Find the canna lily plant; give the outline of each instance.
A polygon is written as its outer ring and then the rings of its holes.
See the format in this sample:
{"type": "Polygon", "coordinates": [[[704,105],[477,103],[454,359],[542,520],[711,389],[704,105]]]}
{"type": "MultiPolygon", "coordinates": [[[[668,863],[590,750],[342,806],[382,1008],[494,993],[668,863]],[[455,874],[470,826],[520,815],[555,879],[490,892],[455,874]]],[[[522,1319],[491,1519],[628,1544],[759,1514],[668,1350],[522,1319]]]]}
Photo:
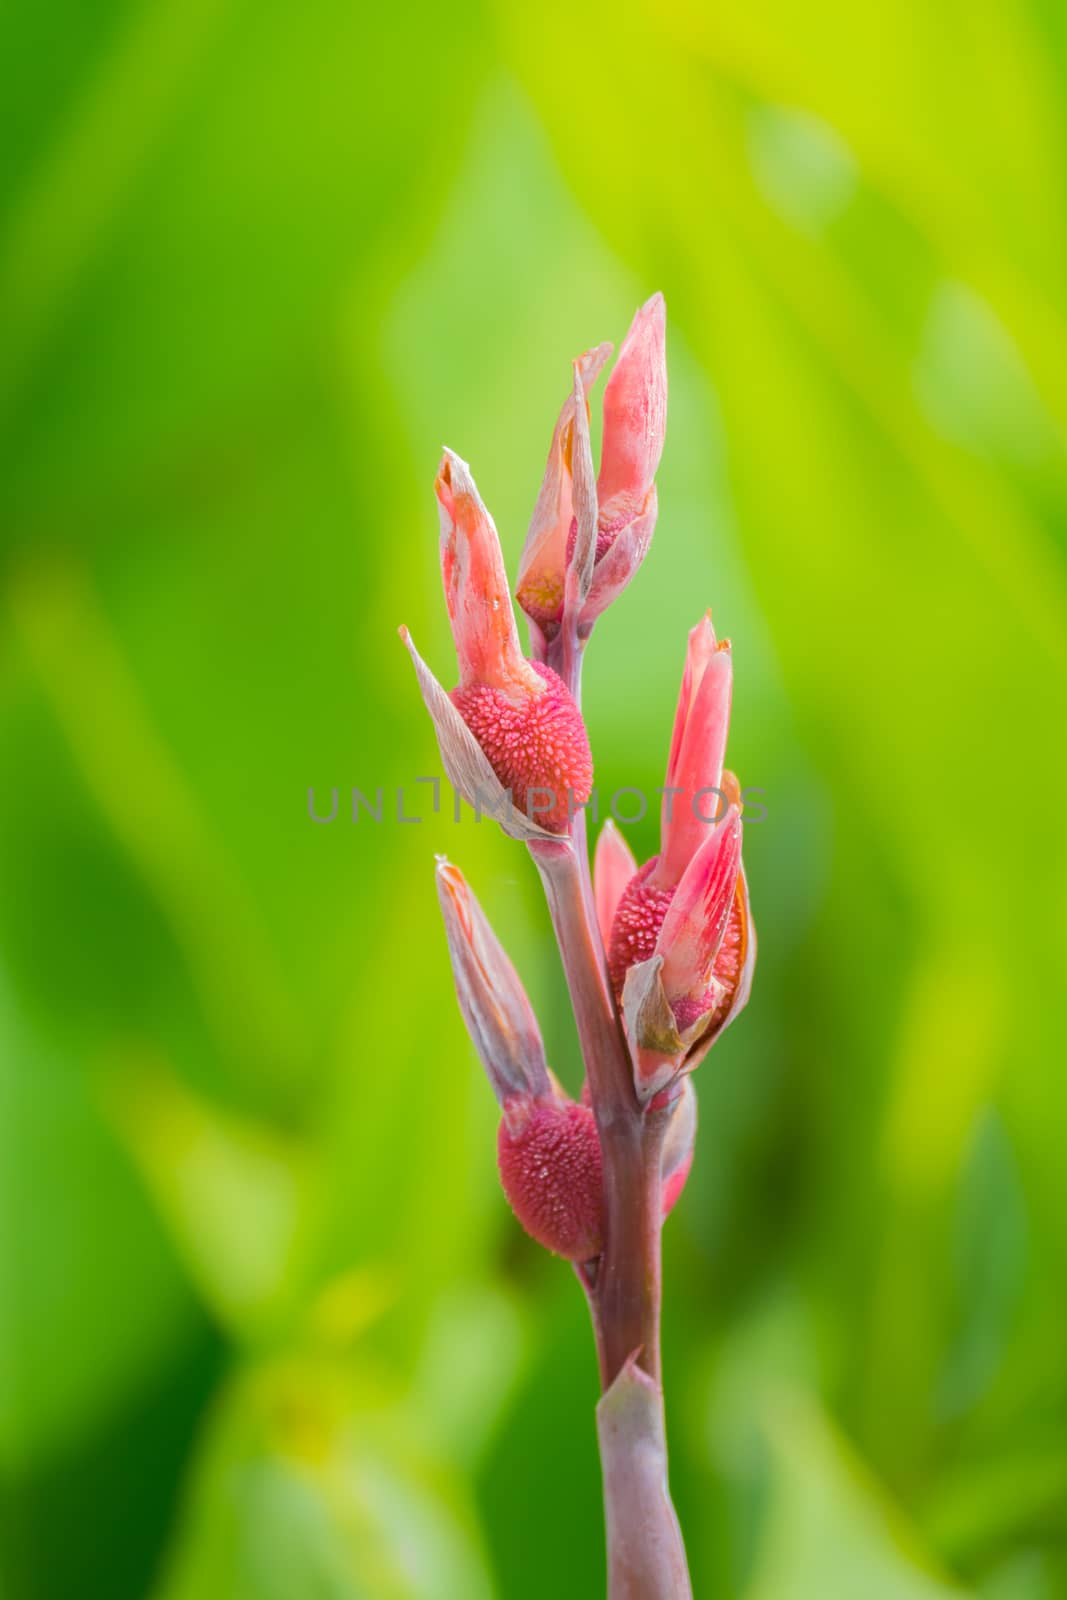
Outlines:
{"type": "Polygon", "coordinates": [[[593,761],[580,707],[581,662],[595,623],[633,577],[648,551],[657,515],[655,476],[664,443],[667,392],[664,301],[657,294],[637,312],[604,391],[601,466],[593,470],[587,394],[612,352],[602,343],[573,363],[573,383],[559,416],[520,565],[516,596],[529,621],[529,654],[521,649],[497,532],[464,461],[446,450],[436,480],[444,589],[458,659],[459,683],[447,693],[401,628],[452,785],[528,848],[542,879],[573,1008],[586,1074],[580,1100],[568,1097],[546,1061],[541,1032],[520,980],[457,865],[438,859],[437,887],[460,1010],[500,1106],[498,1157],[502,1187],[520,1224],[540,1245],[571,1262],[589,1302],[603,1388],[596,1415],[604,1484],[610,1600],[674,1600],[691,1594],[683,1540],[669,1495],[660,1354],[661,1228],[684,1186],[692,1162],[697,1116],[691,1073],[748,1000],[756,948],[743,866],[740,789],[724,766],[732,688],[732,653],[706,616],[690,631],[663,792],[660,852],[640,867],[612,821],[600,833],[590,874],[584,809],[592,793],[593,761]]]}

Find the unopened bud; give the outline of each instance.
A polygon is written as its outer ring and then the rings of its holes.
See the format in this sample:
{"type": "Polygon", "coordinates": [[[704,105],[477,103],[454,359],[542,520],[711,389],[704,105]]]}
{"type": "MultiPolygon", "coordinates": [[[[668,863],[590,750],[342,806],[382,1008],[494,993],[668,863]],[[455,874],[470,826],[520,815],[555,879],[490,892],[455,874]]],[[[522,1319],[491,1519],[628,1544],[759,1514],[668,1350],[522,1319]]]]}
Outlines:
{"type": "Polygon", "coordinates": [[[464,461],[447,450],[434,485],[440,510],[442,574],[460,670],[460,684],[448,697],[496,782],[487,787],[478,782],[480,764],[440,703],[445,693],[402,631],[414,659],[424,699],[433,719],[446,768],[464,797],[473,804],[487,799],[508,833],[527,839],[570,832],[574,806],[586,803],[592,790],[592,759],[582,714],[565,684],[551,668],[526,660],[521,654],[496,530],[464,461]],[[549,793],[551,804],[527,805],[531,789],[549,793]]]}
{"type": "Polygon", "coordinates": [[[588,1261],[601,1253],[603,1238],[603,1184],[601,1149],[592,1111],[584,1105],[552,1098],[530,1105],[521,1119],[501,1122],[498,1139],[498,1161],[502,1185],[517,1219],[532,1238],[556,1254],[576,1262],[588,1261]]]}

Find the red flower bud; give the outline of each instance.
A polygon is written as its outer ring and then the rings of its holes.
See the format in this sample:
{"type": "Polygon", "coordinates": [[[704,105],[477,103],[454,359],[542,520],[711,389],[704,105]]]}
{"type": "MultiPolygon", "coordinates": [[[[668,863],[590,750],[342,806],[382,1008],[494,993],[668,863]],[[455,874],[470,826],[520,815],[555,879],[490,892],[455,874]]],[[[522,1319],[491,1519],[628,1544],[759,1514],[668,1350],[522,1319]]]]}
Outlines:
{"type": "Polygon", "coordinates": [[[405,629],[400,631],[411,653],[450,779],[469,802],[498,816],[507,832],[526,839],[568,833],[574,811],[588,800],[592,787],[592,758],[581,712],[565,684],[551,668],[525,659],[521,654],[497,532],[464,461],[446,450],[435,484],[440,513],[442,577],[460,667],[460,683],[449,697],[460,718],[449,711],[444,690],[416,652],[405,629]]]}
{"type": "Polygon", "coordinates": [[[592,790],[592,759],[585,726],[575,701],[558,674],[546,665],[527,663],[539,686],[536,691],[508,690],[487,684],[462,685],[451,692],[453,701],[504,788],[511,791],[515,807],[552,833],[566,833],[577,805],[586,803],[592,790]]]}
{"type": "Polygon", "coordinates": [[[525,660],[520,651],[497,532],[464,462],[447,450],[435,484],[440,509],[442,567],[446,596],[460,667],[460,683],[450,696],[504,788],[510,790],[515,806],[550,832],[565,833],[575,806],[588,800],[592,785],[592,760],[584,720],[571,694],[553,669],[525,660]]]}
{"type": "Polygon", "coordinates": [[[600,1253],[603,1208],[601,1151],[592,1110],[569,1100],[547,1068],[540,1029],[518,976],[460,870],[441,858],[437,865],[437,884],[460,1009],[503,1113],[498,1136],[498,1158],[502,1186],[519,1221],[533,1238],[562,1257],[586,1262],[600,1253]]]}
{"type": "Polygon", "coordinates": [[[501,1182],[517,1219],[531,1237],[554,1253],[578,1263],[596,1257],[602,1249],[603,1178],[600,1144],[592,1111],[584,1105],[552,1098],[539,1100],[513,1112],[499,1125],[498,1158],[501,1182]]]}
{"type": "Polygon", "coordinates": [[[661,853],[640,867],[618,900],[608,942],[609,974],[630,1028],[638,1092],[645,1099],[682,1070],[690,1070],[746,1002],[755,948],[741,863],[740,797],[736,779],[722,768],[731,706],[732,666],[728,643],[717,641],[708,615],[691,632],[668,760],[661,831],[661,853]]]}

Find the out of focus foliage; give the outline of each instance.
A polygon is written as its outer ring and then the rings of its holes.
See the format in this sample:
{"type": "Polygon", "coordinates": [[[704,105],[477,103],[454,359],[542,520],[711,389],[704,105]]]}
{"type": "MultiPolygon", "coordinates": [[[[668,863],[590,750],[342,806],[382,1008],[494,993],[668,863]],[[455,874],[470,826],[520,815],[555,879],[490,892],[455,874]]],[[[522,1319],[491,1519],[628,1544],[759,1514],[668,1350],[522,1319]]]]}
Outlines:
{"type": "Polygon", "coordinates": [[[233,0],[16,1],[5,13],[0,268],[0,1187],[0,1455],[4,1600],[465,1600],[596,1594],[603,1585],[591,1340],[573,1279],[518,1235],[494,1183],[493,1110],[453,1004],[431,881],[435,850],[460,860],[513,954],[542,1013],[554,1065],[574,1088],[579,1070],[555,955],[528,861],[490,828],[429,811],[436,754],[394,627],[405,620],[444,678],[449,669],[430,484],[442,440],[470,459],[515,560],[574,354],[623,330],[637,301],[662,287],[670,314],[671,408],[657,539],[643,576],[598,628],[586,676],[601,791],[660,780],[686,629],[709,603],[736,652],[733,764],[767,799],[746,847],[762,950],[754,1003],[701,1071],[698,1167],[668,1231],[666,1360],[674,1480],[700,1597],[749,1600],[1057,1600],[1067,1594],[1067,994],[1064,730],[1067,723],[1067,12],[1050,0],[613,4],[410,7],[233,0]],[[351,787],[384,792],[382,822],[348,817],[351,787]]]}

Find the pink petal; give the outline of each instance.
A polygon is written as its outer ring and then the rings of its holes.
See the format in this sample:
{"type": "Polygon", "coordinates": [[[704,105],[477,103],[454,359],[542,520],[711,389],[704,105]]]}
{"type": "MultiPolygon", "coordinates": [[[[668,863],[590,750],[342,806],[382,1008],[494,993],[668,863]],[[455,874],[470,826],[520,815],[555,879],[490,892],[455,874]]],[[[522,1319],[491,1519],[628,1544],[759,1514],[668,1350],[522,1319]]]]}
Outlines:
{"type": "Polygon", "coordinates": [[[602,505],[618,495],[630,497],[635,506],[643,502],[651,486],[662,454],[666,426],[667,382],[665,351],[665,304],[662,294],[653,295],[636,313],[605,390],[602,458],[598,484],[599,497],[602,505]]]}
{"type": "Polygon", "coordinates": [[[678,1096],[671,1113],[671,1120],[664,1141],[661,1160],[662,1212],[665,1217],[679,1198],[692,1165],[697,1124],[697,1100],[695,1091],[689,1078],[683,1078],[678,1096]]]}
{"type": "Polygon", "coordinates": [[[441,533],[441,560],[445,594],[459,663],[461,684],[482,683],[504,685],[517,681],[536,686],[520,648],[498,535],[494,524],[479,495],[467,464],[446,448],[434,485],[439,505],[441,533]]]}
{"type": "Polygon", "coordinates": [[[662,846],[656,881],[667,884],[678,881],[725,804],[719,795],[700,791],[722,788],[724,757],[728,734],[732,691],[732,662],[729,641],[716,642],[709,617],[692,630],[676,716],[666,780],[666,789],[680,792],[665,793],[661,828],[662,846]]]}
{"type": "Polygon", "coordinates": [[[757,951],[756,935],[750,909],[747,881],[742,865],[739,877],[740,900],[742,916],[742,938],[744,954],[740,973],[727,1007],[719,1019],[698,1039],[687,1053],[684,1065],[685,1072],[691,1071],[700,1063],[721,1034],[743,1010],[750,997],[757,951]]]}
{"type": "Polygon", "coordinates": [[[605,946],[609,944],[616,910],[625,889],[637,871],[637,862],[628,844],[613,820],[609,819],[604,825],[597,840],[593,866],[594,894],[598,923],[605,946]]]}
{"type": "Polygon", "coordinates": [[[718,647],[710,609],[690,631],[688,636],[686,659],[673,728],[666,777],[667,784],[675,782],[674,774],[677,770],[682,741],[695,694],[707,667],[718,647]]]}
{"type": "Polygon", "coordinates": [[[716,955],[721,945],[734,899],[741,859],[742,825],[736,807],[730,806],[725,816],[696,853],[674,893],[658,935],[656,950],[663,957],[662,982],[669,1002],[673,1005],[688,999],[698,1001],[708,987],[716,955]]]}
{"type": "MultiPolygon", "coordinates": [[[[656,488],[653,484],[636,514],[613,534],[611,543],[596,562],[590,592],[581,614],[582,629],[588,631],[597,618],[617,597],[629,583],[643,562],[650,546],[657,520],[658,500],[656,488]]],[[[600,508],[599,526],[602,532],[613,519],[616,502],[600,508]]]]}
{"type": "Polygon", "coordinates": [[[596,485],[592,457],[588,410],[579,362],[574,365],[574,417],[572,433],[571,465],[575,531],[574,545],[569,557],[565,582],[564,609],[564,627],[569,617],[576,620],[589,593],[596,555],[598,514],[596,485]]]}

